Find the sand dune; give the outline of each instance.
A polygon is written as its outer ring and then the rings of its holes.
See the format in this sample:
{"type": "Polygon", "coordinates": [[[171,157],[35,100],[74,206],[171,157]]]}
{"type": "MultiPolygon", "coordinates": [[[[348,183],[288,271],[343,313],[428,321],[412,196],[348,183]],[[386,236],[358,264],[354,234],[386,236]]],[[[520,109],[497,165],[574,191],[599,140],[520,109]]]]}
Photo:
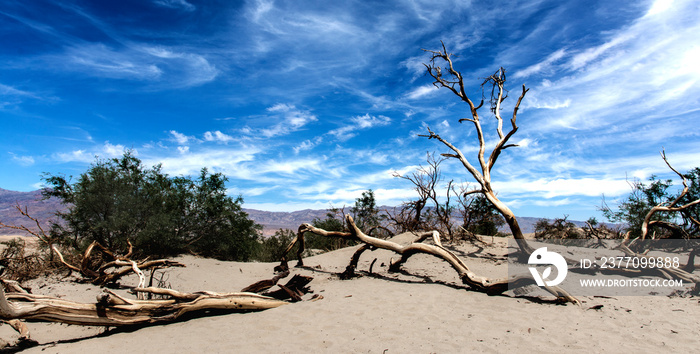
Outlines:
{"type": "MultiPolygon", "coordinates": [[[[99,351],[105,353],[143,352],[166,353],[209,352],[272,352],[276,353],[323,352],[394,353],[477,352],[581,352],[585,351],[694,352],[697,348],[697,323],[700,307],[697,297],[646,296],[609,298],[584,297],[582,306],[542,303],[512,296],[490,296],[469,290],[461,285],[454,270],[438,259],[423,255],[414,256],[405,264],[403,273],[389,273],[386,266],[393,254],[382,250],[364,253],[358,269],[366,271],[375,257],[374,274],[346,281],[339,280],[335,273],[343,271],[356,246],[305,259],[306,267],[292,269],[293,273],[313,276],[310,289],[324,298],[317,301],[304,301],[261,312],[230,314],[195,318],[175,323],[147,327],[132,331],[109,331],[99,328],[40,323],[29,323],[33,338],[40,342],[40,346],[28,349],[27,353],[83,353],[99,351]]],[[[236,291],[256,281],[270,277],[275,264],[226,262],[187,256],[176,259],[188,267],[167,270],[167,282],[175,289],[185,291],[211,290],[221,292],[236,291]]],[[[100,289],[93,286],[49,279],[39,279],[29,283],[34,292],[92,303],[100,289]]],[[[477,248],[465,243],[455,249],[477,273],[493,276],[506,276],[506,262],[494,265],[494,260],[464,257],[477,248]]],[[[503,241],[482,251],[498,256],[505,254],[506,250],[503,241]]],[[[1,326],[0,337],[10,341],[18,336],[7,326],[1,326]]],[[[411,236],[402,235],[397,238],[405,244],[411,240],[411,236]]],[[[126,278],[123,283],[135,282],[133,278],[126,278]]]]}

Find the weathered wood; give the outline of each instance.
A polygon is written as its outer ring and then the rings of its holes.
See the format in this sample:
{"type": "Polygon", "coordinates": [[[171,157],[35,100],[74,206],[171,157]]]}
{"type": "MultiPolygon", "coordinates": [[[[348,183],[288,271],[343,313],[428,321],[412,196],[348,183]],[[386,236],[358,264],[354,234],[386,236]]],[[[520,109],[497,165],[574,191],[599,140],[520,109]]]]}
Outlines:
{"type": "Polygon", "coordinates": [[[156,323],[173,321],[187,313],[206,310],[252,311],[269,309],[288,304],[288,302],[257,294],[241,292],[235,293],[216,293],[210,292],[192,293],[181,293],[170,289],[150,288],[136,288],[135,291],[170,296],[170,299],[160,300],[135,300],[127,299],[109,291],[100,294],[95,303],[82,303],[46,296],[23,293],[5,293],[4,289],[0,289],[0,320],[30,320],[56,322],[79,325],[102,326],[119,326],[156,323]]]}
{"type": "MultiPolygon", "coordinates": [[[[299,228],[299,233],[311,232],[326,237],[339,237],[358,240],[372,247],[386,249],[401,255],[400,259],[390,264],[390,270],[397,270],[413,255],[419,253],[431,255],[448,262],[457,272],[463,283],[478,291],[484,292],[491,295],[500,294],[511,288],[521,287],[532,284],[536,284],[534,279],[529,276],[523,276],[505,279],[492,279],[478,275],[470,270],[468,266],[456,255],[441,245],[438,232],[429,232],[420,235],[417,240],[422,241],[430,237],[435,241],[436,245],[430,245],[418,242],[414,242],[406,246],[387,240],[380,239],[369,236],[362,232],[356,225],[352,217],[348,214],[346,221],[350,228],[350,232],[327,231],[308,224],[302,224],[299,228]]],[[[580,304],[578,300],[560,287],[544,287],[549,292],[562,301],[580,304]]],[[[297,238],[295,242],[301,242],[297,238]]]]}
{"type": "Polygon", "coordinates": [[[360,248],[359,247],[353,255],[349,264],[346,268],[344,272],[339,274],[340,279],[345,280],[352,279],[356,275],[355,273],[360,257],[365,251],[373,249],[372,245],[367,244],[363,244],[360,248]]]}
{"type": "Polygon", "coordinates": [[[307,286],[312,280],[314,278],[297,274],[296,274],[285,284],[276,284],[281,289],[263,292],[260,294],[281,300],[291,299],[294,303],[302,300],[301,296],[309,292],[310,290],[307,286]]]}
{"type": "MultiPolygon", "coordinates": [[[[646,215],[641,227],[641,239],[645,239],[647,236],[649,227],[654,221],[650,220],[656,212],[676,212],[684,210],[700,204],[700,199],[695,200],[680,206],[678,204],[689,191],[689,187],[685,176],[672,167],[667,159],[664,149],[661,153],[662,158],[668,167],[681,178],[684,187],[682,191],[676,199],[669,203],[664,203],[654,206],[646,215]]],[[[699,221],[690,216],[690,221],[696,225],[700,225],[700,221],[699,221]]]]}
{"type": "Polygon", "coordinates": [[[242,289],[241,292],[245,292],[260,293],[269,289],[276,285],[280,279],[287,277],[290,273],[288,269],[276,275],[272,278],[259,281],[248,286],[242,289]]]}
{"type": "Polygon", "coordinates": [[[501,114],[501,104],[508,94],[504,95],[506,78],[505,69],[501,68],[483,82],[482,87],[487,84],[492,84],[491,103],[491,110],[497,122],[497,133],[499,138],[488,157],[485,154],[487,146],[481,121],[478,111],[483,104],[483,99],[478,106],[468,97],[461,73],[454,68],[451,55],[442,42],[442,50],[423,50],[431,54],[430,63],[424,63],[428,73],[434,80],[433,85],[438,88],[447,88],[469,105],[470,118],[463,118],[458,121],[461,123],[467,121],[473,124],[479,144],[479,150],[477,156],[478,164],[472,164],[460,149],[427,127],[428,134],[419,136],[437,140],[449,149],[452,153],[443,153],[442,156],[459,160],[463,166],[479,185],[480,187],[469,193],[481,193],[505,219],[520,249],[523,254],[531,254],[534,250],[526,240],[515,216],[511,209],[499,199],[491,183],[491,172],[501,153],[506,149],[518,145],[509,143],[510,138],[517,132],[518,128],[516,121],[520,104],[529,90],[523,85],[522,90],[513,110],[509,132],[504,134],[503,127],[503,118],[501,114]],[[447,65],[444,71],[441,65],[447,65]]]}

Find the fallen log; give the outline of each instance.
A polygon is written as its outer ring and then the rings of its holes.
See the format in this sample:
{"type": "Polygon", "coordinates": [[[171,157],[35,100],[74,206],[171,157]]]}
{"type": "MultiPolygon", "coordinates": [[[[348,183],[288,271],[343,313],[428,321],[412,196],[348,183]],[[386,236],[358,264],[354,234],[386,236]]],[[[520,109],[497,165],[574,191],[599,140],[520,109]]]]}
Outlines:
{"type": "Polygon", "coordinates": [[[83,303],[46,296],[24,293],[5,293],[4,289],[0,289],[0,319],[7,321],[12,320],[27,320],[57,322],[76,325],[99,326],[118,326],[159,323],[173,321],[187,313],[213,309],[237,311],[250,311],[263,310],[278,307],[289,303],[267,296],[247,292],[225,293],[202,292],[198,293],[182,293],[170,289],[150,288],[135,288],[136,292],[170,296],[170,299],[156,300],[139,300],[127,299],[109,290],[98,295],[96,303],[83,303]]]}
{"type": "Polygon", "coordinates": [[[309,291],[307,284],[314,278],[296,275],[284,285],[276,283],[290,274],[286,271],[270,279],[254,283],[239,292],[227,293],[218,293],[206,291],[191,293],[156,287],[145,287],[145,277],[135,261],[115,261],[115,266],[132,265],[128,269],[139,275],[139,285],[133,289],[139,299],[127,299],[106,288],[97,297],[95,303],[82,303],[59,298],[28,293],[17,282],[0,279],[0,323],[10,324],[20,335],[18,345],[33,345],[28,329],[22,321],[26,320],[63,323],[76,325],[113,327],[162,323],[175,321],[186,314],[214,310],[237,312],[259,311],[278,307],[289,303],[288,298],[293,302],[301,301],[301,297],[309,291]],[[146,295],[158,295],[162,299],[144,300],[146,295]],[[268,290],[276,285],[280,288],[275,291],[268,290]]]}
{"type": "MultiPolygon", "coordinates": [[[[309,232],[326,237],[339,237],[358,240],[365,244],[354,255],[349,267],[354,269],[361,253],[370,247],[390,250],[400,255],[400,259],[391,263],[389,269],[395,271],[413,255],[420,253],[427,254],[442,259],[450,264],[457,272],[462,282],[471,288],[492,295],[500,294],[510,289],[536,284],[535,280],[529,276],[522,276],[504,279],[492,279],[478,275],[470,270],[468,266],[456,255],[442,246],[438,232],[434,231],[421,234],[416,241],[406,246],[401,245],[394,242],[369,236],[359,229],[351,216],[347,215],[346,220],[350,230],[346,232],[332,231],[327,231],[308,224],[301,225],[297,236],[287,248],[288,253],[293,247],[294,243],[300,243],[299,249],[304,249],[304,233],[309,232]],[[430,245],[421,242],[429,238],[436,244],[430,245]]],[[[580,304],[578,300],[563,289],[557,286],[547,286],[543,288],[562,301],[580,304]]],[[[286,265],[286,252],[282,259],[282,264],[286,265]]],[[[297,265],[303,265],[301,254],[297,265]]]]}

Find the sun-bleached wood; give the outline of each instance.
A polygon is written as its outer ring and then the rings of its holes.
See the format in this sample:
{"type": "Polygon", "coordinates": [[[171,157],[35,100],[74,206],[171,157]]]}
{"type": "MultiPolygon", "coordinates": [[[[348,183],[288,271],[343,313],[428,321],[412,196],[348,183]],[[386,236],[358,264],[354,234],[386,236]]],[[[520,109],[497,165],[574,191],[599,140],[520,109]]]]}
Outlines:
{"type": "Polygon", "coordinates": [[[53,297],[24,293],[7,293],[0,285],[0,320],[9,324],[19,332],[25,339],[29,339],[29,332],[20,320],[56,322],[76,325],[97,326],[120,326],[171,322],[188,313],[207,310],[254,311],[270,309],[284,305],[289,302],[249,292],[225,293],[204,292],[186,293],[168,289],[150,287],[133,289],[138,293],[148,293],[167,296],[171,299],[157,300],[134,300],[125,298],[109,290],[105,290],[98,295],[95,303],[82,303],[53,297]]]}
{"type": "Polygon", "coordinates": [[[473,165],[460,149],[427,127],[428,134],[419,136],[437,140],[450,149],[452,153],[443,153],[442,156],[459,160],[463,166],[476,181],[480,187],[468,193],[481,193],[499,212],[503,216],[522,252],[528,255],[535,251],[526,241],[516,218],[511,209],[499,199],[491,184],[491,172],[501,153],[506,149],[518,145],[509,143],[510,138],[517,132],[518,128],[516,122],[518,109],[528,90],[523,84],[520,95],[514,107],[510,121],[510,130],[505,134],[503,130],[503,119],[501,115],[501,104],[507,97],[504,85],[506,81],[505,69],[501,68],[483,82],[482,86],[492,84],[491,110],[497,122],[497,134],[499,139],[487,158],[485,154],[487,146],[478,110],[483,106],[483,99],[479,105],[475,105],[466,92],[462,74],[453,67],[452,54],[448,52],[443,42],[441,51],[423,50],[432,54],[428,64],[424,64],[428,73],[434,80],[433,85],[438,88],[447,88],[460,98],[464,102],[468,104],[471,118],[461,118],[459,122],[471,122],[476,130],[479,147],[477,155],[478,167],[473,165]],[[447,66],[442,69],[441,64],[447,66]]]}
{"type": "MultiPolygon", "coordinates": [[[[405,246],[394,242],[369,236],[360,230],[354,222],[352,216],[346,215],[346,222],[351,230],[346,232],[328,231],[316,227],[310,224],[302,224],[299,228],[298,236],[287,249],[290,250],[297,241],[303,247],[303,234],[309,232],[326,237],[338,237],[358,240],[372,247],[389,250],[398,254],[402,257],[390,264],[390,270],[396,270],[412,256],[419,253],[431,255],[444,260],[457,272],[462,282],[471,288],[492,295],[501,294],[509,289],[536,284],[531,276],[525,275],[512,278],[492,279],[478,275],[472,271],[461,259],[452,252],[441,245],[439,233],[435,231],[423,233],[418,237],[417,241],[405,246]],[[436,244],[432,245],[421,242],[427,239],[432,239],[436,244]]],[[[579,304],[578,300],[560,287],[553,287],[544,287],[547,291],[556,296],[559,300],[579,304]]]]}

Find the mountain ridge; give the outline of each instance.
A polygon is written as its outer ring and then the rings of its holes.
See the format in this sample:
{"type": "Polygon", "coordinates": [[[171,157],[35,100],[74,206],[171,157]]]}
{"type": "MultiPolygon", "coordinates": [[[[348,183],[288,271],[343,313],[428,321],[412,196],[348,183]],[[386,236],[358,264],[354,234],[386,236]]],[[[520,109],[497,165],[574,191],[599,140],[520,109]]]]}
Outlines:
{"type": "MultiPolygon", "coordinates": [[[[52,221],[56,220],[55,213],[66,208],[57,198],[43,199],[40,190],[25,192],[12,191],[0,188],[0,222],[10,225],[25,225],[34,231],[38,231],[33,222],[22,215],[16,209],[17,205],[26,210],[33,217],[40,221],[42,229],[48,230],[52,221]]],[[[307,209],[289,212],[274,212],[247,208],[243,208],[250,218],[263,227],[263,236],[270,236],[280,229],[286,229],[297,230],[302,223],[311,223],[315,219],[324,219],[331,210],[325,209],[307,209]]],[[[534,233],[535,224],[542,218],[532,217],[518,217],[518,221],[524,233],[534,233]]],[[[29,235],[20,230],[1,228],[0,235],[29,235]]],[[[585,222],[569,220],[580,227],[585,226],[585,222]]],[[[381,205],[380,210],[391,210],[395,207],[381,205]]],[[[507,225],[501,231],[508,232],[507,225]]]]}

